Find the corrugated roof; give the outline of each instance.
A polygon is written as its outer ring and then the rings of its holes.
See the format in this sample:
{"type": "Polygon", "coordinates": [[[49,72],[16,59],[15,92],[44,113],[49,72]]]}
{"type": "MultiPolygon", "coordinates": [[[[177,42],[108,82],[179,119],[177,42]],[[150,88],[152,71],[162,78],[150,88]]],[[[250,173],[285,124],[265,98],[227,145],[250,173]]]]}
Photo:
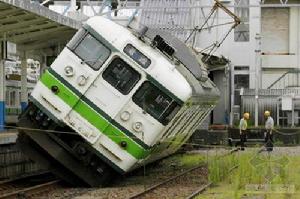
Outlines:
{"type": "Polygon", "coordinates": [[[46,48],[52,46],[59,44],[65,44],[81,26],[81,22],[72,19],[61,15],[42,6],[37,3],[31,2],[28,0],[0,0],[0,39],[10,41],[18,44],[18,48],[21,50],[30,50],[46,48]]]}

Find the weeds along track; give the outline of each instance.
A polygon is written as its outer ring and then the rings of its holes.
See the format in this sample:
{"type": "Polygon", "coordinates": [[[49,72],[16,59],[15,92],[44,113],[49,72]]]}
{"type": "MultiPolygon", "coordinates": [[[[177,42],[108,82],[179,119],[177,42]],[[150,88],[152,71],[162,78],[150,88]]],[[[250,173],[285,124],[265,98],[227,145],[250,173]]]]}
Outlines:
{"type": "MultiPolygon", "coordinates": [[[[165,180],[150,187],[145,189],[145,190],[129,197],[131,199],[139,199],[146,198],[144,199],[157,198],[185,198],[190,199],[195,197],[202,193],[205,189],[209,187],[212,183],[208,181],[208,169],[206,164],[201,164],[178,174],[165,180]]],[[[225,157],[233,153],[237,152],[237,150],[231,150],[231,151],[221,156],[220,158],[225,157]]],[[[231,168],[229,172],[230,172],[239,166],[237,165],[231,168]]]]}
{"type": "Polygon", "coordinates": [[[43,195],[43,193],[48,192],[60,186],[59,184],[60,180],[58,180],[48,172],[43,173],[33,174],[32,175],[20,178],[13,179],[2,181],[0,181],[0,199],[9,198],[27,198],[38,197],[43,195]]]}

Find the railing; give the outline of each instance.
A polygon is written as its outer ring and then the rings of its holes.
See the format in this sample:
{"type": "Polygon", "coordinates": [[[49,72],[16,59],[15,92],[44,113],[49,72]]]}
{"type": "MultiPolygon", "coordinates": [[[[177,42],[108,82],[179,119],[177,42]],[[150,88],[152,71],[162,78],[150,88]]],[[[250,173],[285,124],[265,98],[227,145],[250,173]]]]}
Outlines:
{"type": "Polygon", "coordinates": [[[293,88],[300,87],[300,70],[298,69],[292,69],[285,73],[272,83],[267,89],[280,89],[293,88]]]}

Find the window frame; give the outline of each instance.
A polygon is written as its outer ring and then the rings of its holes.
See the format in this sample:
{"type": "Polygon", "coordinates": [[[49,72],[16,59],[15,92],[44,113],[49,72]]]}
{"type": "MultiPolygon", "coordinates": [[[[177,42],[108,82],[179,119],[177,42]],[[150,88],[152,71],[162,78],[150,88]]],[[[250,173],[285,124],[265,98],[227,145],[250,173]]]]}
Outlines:
{"type": "Polygon", "coordinates": [[[127,43],[125,47],[123,48],[123,52],[128,56],[136,63],[140,66],[145,69],[149,68],[149,66],[150,66],[152,62],[150,58],[149,58],[143,53],[139,50],[132,44],[131,43],[127,43]],[[149,62],[149,63],[150,64],[144,65],[139,61],[140,60],[134,59],[134,57],[129,54],[128,51],[125,50],[129,47],[130,47],[134,49],[140,54],[146,58],[149,62]]]}
{"type": "Polygon", "coordinates": [[[234,104],[236,105],[240,105],[241,101],[240,94],[241,89],[248,88],[249,88],[250,84],[250,79],[249,66],[234,66],[234,68],[233,83],[234,91],[233,89],[234,95],[234,104]],[[245,79],[244,78],[246,77],[248,80],[246,87],[242,86],[238,86],[239,80],[238,82],[239,78],[245,79]],[[239,67],[243,67],[244,68],[248,67],[248,70],[235,70],[240,68],[239,67]]]}
{"type": "MultiPolygon", "coordinates": [[[[180,110],[182,107],[182,105],[177,102],[176,99],[173,98],[161,89],[155,85],[155,84],[148,80],[145,80],[136,91],[132,97],[132,101],[139,107],[144,111],[152,116],[152,117],[163,125],[165,126],[169,124],[174,118],[180,110]],[[160,113],[158,116],[153,113],[153,111],[148,111],[148,107],[146,107],[146,111],[144,106],[143,108],[143,102],[141,104],[141,97],[137,98],[136,95],[142,90],[146,83],[149,83],[151,87],[151,89],[155,89],[159,91],[160,95],[164,94],[163,98],[167,97],[171,100],[169,104],[165,108],[164,110],[160,111],[160,113]],[[174,106],[169,113],[168,114],[169,108],[172,106],[174,106]],[[171,114],[172,116],[172,118],[171,118],[167,120],[167,119],[171,114]],[[175,109],[177,111],[174,113],[175,109]]],[[[144,91],[143,97],[144,95],[146,94],[144,93],[149,91],[149,88],[145,90],[144,91]]],[[[146,101],[145,100],[146,98],[144,97],[142,101],[146,101]]]]}
{"type": "MultiPolygon", "coordinates": [[[[111,59],[109,64],[107,64],[107,66],[103,71],[101,75],[102,79],[106,82],[112,87],[118,91],[120,93],[124,95],[128,95],[134,88],[142,78],[142,76],[140,72],[138,71],[127,62],[125,60],[118,56],[116,56],[111,59]],[[125,63],[126,64],[125,66],[131,70],[129,71],[134,71],[138,76],[137,80],[134,82],[126,92],[122,92],[119,88],[114,85],[106,79],[105,74],[109,69],[112,65],[113,62],[118,59],[125,63]]],[[[112,71],[111,69],[110,72],[112,71]]]]}
{"type": "MultiPolygon", "coordinates": [[[[241,22],[234,30],[234,42],[249,42],[250,40],[250,21],[249,23],[250,17],[250,11],[249,7],[235,7],[234,9],[234,13],[239,17],[241,18],[241,22]],[[247,14],[246,18],[242,15],[247,14]]],[[[246,6],[250,4],[250,0],[235,0],[234,3],[235,6],[246,6]]]]}
{"type": "Polygon", "coordinates": [[[108,47],[100,40],[96,37],[90,32],[82,28],[82,29],[77,32],[76,34],[70,41],[67,45],[67,46],[82,62],[86,64],[95,71],[99,71],[100,69],[107,60],[108,60],[112,53],[112,50],[108,47]],[[99,57],[92,62],[91,60],[86,60],[82,57],[78,55],[75,51],[78,47],[88,35],[90,36],[98,42],[109,51],[108,55],[105,60],[103,60],[102,64],[98,65],[99,59],[99,57]],[[98,67],[93,67],[96,66],[98,67]],[[94,64],[91,64],[92,63],[94,64]]]}

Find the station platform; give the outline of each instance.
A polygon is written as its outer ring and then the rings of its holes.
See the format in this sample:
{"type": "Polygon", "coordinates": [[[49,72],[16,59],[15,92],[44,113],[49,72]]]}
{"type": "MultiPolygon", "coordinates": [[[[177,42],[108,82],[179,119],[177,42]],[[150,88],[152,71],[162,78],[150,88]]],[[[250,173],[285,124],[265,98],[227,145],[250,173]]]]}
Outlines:
{"type": "Polygon", "coordinates": [[[21,152],[16,144],[16,142],[18,135],[18,131],[15,129],[11,129],[0,132],[0,180],[11,178],[13,178],[27,174],[33,173],[39,171],[43,171],[43,167],[42,169],[38,164],[36,164],[30,160],[21,152]]]}
{"type": "Polygon", "coordinates": [[[39,171],[43,171],[43,167],[42,169],[38,164],[36,164],[30,160],[22,153],[16,144],[16,140],[18,136],[18,133],[16,129],[11,129],[4,131],[0,132],[0,180],[11,178],[18,178],[18,177],[39,171]]]}
{"type": "Polygon", "coordinates": [[[0,132],[0,145],[13,144],[15,143],[18,135],[18,131],[14,129],[12,130],[6,130],[2,132],[0,132]]]}

